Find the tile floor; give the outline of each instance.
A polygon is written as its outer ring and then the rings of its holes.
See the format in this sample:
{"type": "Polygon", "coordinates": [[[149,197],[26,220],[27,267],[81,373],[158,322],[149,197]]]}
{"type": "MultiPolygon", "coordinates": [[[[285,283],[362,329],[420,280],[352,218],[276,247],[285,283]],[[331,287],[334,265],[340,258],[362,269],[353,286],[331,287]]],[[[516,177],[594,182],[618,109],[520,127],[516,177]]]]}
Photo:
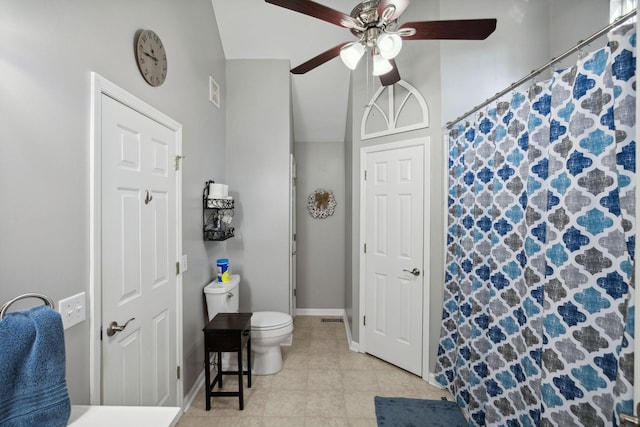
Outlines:
{"type": "MultiPolygon", "coordinates": [[[[269,426],[287,427],[376,426],[374,403],[374,396],[396,396],[429,399],[438,399],[443,396],[453,400],[448,392],[432,387],[420,378],[369,355],[349,351],[344,323],[321,323],[321,317],[297,316],[294,322],[294,336],[292,347],[282,347],[284,363],[282,371],[272,376],[252,376],[253,382],[251,389],[246,388],[245,376],[245,410],[238,411],[238,397],[213,397],[211,411],[205,411],[204,387],[200,390],[192,405],[178,423],[178,427],[269,426]]],[[[237,379],[231,376],[224,376],[224,389],[237,390],[237,379]]]]}

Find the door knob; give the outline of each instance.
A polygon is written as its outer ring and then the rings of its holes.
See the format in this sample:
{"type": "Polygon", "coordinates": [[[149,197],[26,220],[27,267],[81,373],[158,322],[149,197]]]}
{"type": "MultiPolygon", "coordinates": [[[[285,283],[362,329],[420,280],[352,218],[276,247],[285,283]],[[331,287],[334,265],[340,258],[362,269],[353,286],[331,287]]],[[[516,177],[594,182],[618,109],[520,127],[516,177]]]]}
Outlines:
{"type": "Polygon", "coordinates": [[[402,269],[404,270],[401,270],[409,273],[415,276],[419,276],[420,274],[420,270],[416,268],[411,269],[413,270],[402,269]]]}
{"type": "Polygon", "coordinates": [[[112,336],[116,334],[118,332],[123,331],[126,327],[131,321],[135,320],[135,318],[131,318],[123,325],[122,326],[118,325],[116,321],[112,321],[108,327],[106,332],[108,336],[112,336]]]}
{"type": "Polygon", "coordinates": [[[153,199],[153,197],[149,191],[150,190],[144,190],[146,191],[145,198],[145,204],[149,204],[153,199]]]}

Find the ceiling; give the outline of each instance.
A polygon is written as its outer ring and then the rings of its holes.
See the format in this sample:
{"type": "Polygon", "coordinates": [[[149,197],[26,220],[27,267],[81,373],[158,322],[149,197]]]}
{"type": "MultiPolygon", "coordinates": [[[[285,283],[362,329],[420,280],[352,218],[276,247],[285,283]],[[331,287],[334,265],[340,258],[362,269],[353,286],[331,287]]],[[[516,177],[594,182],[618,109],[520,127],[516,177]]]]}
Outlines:
{"type": "MultiPolygon", "coordinates": [[[[258,0],[212,0],[226,59],[287,59],[294,67],[344,41],[356,40],[347,29],[258,0]]],[[[343,141],[345,136],[349,85],[349,71],[337,57],[306,74],[292,75],[294,135],[295,142],[328,142],[343,141]]],[[[315,0],[317,2],[347,14],[351,12],[358,0],[315,0]]]]}

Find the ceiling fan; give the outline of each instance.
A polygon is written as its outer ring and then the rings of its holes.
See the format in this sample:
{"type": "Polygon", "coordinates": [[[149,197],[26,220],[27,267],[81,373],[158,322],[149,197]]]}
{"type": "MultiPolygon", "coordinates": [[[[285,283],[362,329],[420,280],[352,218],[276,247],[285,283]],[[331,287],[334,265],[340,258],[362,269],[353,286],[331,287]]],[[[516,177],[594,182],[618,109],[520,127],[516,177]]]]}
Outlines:
{"type": "Polygon", "coordinates": [[[398,27],[397,20],[409,4],[411,0],[364,0],[357,4],[349,15],[310,0],[264,0],[268,3],[311,16],[348,29],[359,39],[354,42],[344,42],[320,54],[291,70],[292,74],[303,74],[340,55],[347,68],[354,69],[365,52],[369,51],[373,58],[373,75],[378,76],[384,86],[392,85],[401,79],[393,58],[400,52],[403,40],[433,40],[437,39],[480,40],[486,39],[496,28],[497,19],[479,19],[407,22],[398,27]]]}

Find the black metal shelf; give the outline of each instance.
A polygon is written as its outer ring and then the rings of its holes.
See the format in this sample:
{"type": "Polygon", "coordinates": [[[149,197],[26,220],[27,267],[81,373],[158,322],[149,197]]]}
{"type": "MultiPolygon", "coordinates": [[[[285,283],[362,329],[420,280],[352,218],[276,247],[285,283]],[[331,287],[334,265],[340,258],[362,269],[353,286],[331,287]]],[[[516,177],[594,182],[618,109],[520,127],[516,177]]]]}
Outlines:
{"type": "Polygon", "coordinates": [[[214,181],[210,181],[205,184],[205,188],[203,192],[203,239],[206,241],[224,241],[234,236],[234,227],[230,227],[230,221],[234,214],[234,199],[224,199],[208,198],[208,192],[209,184],[214,181]]]}

